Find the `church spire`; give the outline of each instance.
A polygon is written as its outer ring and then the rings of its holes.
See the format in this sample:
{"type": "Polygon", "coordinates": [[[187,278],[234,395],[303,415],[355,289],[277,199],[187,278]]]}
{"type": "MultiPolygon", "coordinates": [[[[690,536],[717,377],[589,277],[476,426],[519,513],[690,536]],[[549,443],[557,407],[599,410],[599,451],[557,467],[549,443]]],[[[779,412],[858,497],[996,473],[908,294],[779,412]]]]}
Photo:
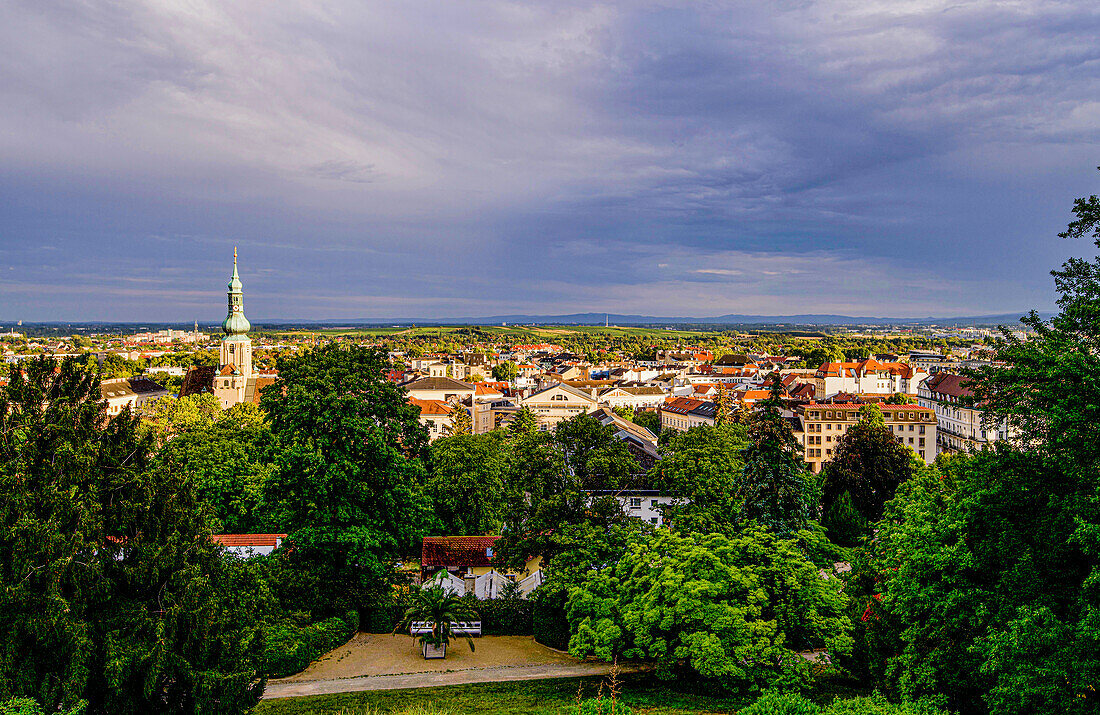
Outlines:
{"type": "Polygon", "coordinates": [[[233,272],[228,285],[228,311],[227,316],[222,325],[226,337],[246,335],[250,329],[250,323],[245,317],[243,311],[243,299],[242,284],[238,275],[237,262],[237,250],[235,246],[234,251],[233,272]]]}

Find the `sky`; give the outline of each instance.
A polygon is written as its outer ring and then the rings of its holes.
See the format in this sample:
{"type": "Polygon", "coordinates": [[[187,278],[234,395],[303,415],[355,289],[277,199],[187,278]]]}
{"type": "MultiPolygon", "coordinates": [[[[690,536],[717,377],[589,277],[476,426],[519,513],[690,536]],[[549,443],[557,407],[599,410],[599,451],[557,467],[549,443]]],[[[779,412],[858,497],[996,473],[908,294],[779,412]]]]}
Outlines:
{"type": "Polygon", "coordinates": [[[236,245],[248,317],[255,320],[429,318],[597,312],[684,316],[816,313],[902,317],[972,315],[1052,308],[1055,296],[1049,271],[1070,255],[1092,255],[1088,243],[1059,239],[1075,197],[1098,192],[1100,173],[1100,3],[1081,1],[792,0],[652,3],[233,0],[7,0],[0,10],[0,320],[219,321],[236,245]]]}

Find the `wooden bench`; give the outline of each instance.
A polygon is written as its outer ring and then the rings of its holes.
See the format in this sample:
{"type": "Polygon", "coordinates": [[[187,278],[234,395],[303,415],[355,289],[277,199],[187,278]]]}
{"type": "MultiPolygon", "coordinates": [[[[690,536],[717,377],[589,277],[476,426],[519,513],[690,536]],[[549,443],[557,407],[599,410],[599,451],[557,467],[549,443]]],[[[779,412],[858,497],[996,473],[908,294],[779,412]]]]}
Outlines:
{"type": "MultiPolygon", "coordinates": [[[[482,621],[464,621],[462,622],[451,622],[451,634],[458,636],[475,636],[480,637],[482,634],[482,621]]],[[[414,636],[430,634],[433,629],[433,623],[425,621],[415,621],[410,623],[410,635],[414,636]]]]}

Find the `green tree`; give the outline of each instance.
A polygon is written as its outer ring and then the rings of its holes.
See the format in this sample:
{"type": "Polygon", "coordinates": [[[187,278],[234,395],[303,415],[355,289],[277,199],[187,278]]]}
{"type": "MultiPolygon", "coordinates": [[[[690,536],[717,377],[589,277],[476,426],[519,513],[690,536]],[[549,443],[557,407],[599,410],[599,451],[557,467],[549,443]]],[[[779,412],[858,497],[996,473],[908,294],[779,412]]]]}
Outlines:
{"type": "Polygon", "coordinates": [[[426,490],[432,501],[436,515],[442,523],[443,533],[450,535],[480,535],[497,533],[501,527],[506,499],[505,477],[507,465],[505,436],[500,430],[480,435],[457,435],[436,440],[431,446],[430,475],[426,490]]]}
{"type": "Polygon", "coordinates": [[[892,405],[902,405],[911,404],[914,402],[907,394],[898,392],[900,393],[895,393],[886,398],[885,404],[892,405]]]}
{"type": "Polygon", "coordinates": [[[256,616],[264,611],[260,587],[248,571],[225,559],[210,535],[204,509],[186,476],[150,465],[151,438],[141,436],[138,419],[127,411],[108,419],[96,374],[75,361],[30,360],[0,393],[0,560],[0,697],[33,696],[50,712],[85,704],[91,714],[246,712],[254,706],[262,693],[262,636],[256,616]]]}
{"type": "Polygon", "coordinates": [[[289,533],[289,560],[300,575],[295,599],[315,616],[339,614],[382,599],[388,592],[396,559],[416,553],[420,538],[434,528],[434,519],[424,490],[427,435],[418,420],[419,410],[408,403],[404,390],[385,379],[386,355],[368,347],[331,344],[278,361],[280,383],[264,389],[260,403],[270,418],[277,458],[275,472],[266,485],[265,498],[289,533]]]}
{"type": "Polygon", "coordinates": [[[748,432],[748,446],[742,453],[743,467],[736,494],[741,506],[738,517],[740,522],[756,521],[780,535],[790,535],[807,527],[812,518],[818,501],[817,484],[805,465],[800,447],[787,420],[782,416],[781,381],[773,374],[771,396],[749,417],[748,432]]]}
{"type": "MultiPolygon", "coordinates": [[[[901,486],[878,526],[871,562],[882,605],[879,617],[881,653],[870,654],[869,663],[887,662],[884,678],[903,695],[941,695],[963,713],[1096,713],[1099,700],[1095,684],[1100,673],[1100,455],[1100,425],[1095,421],[1100,388],[1093,378],[1100,370],[1100,262],[1073,258],[1054,273],[1061,312],[1047,323],[1033,313],[1023,320],[1036,334],[1029,340],[1019,340],[1007,331],[995,350],[1000,366],[969,373],[974,402],[982,406],[992,424],[1005,419],[1020,432],[1023,450],[999,444],[995,450],[938,459],[934,474],[920,474],[901,486]]],[[[1100,247],[1100,200],[1093,196],[1075,202],[1075,219],[1063,236],[1092,236],[1100,247]]]]}
{"type": "Polygon", "coordinates": [[[506,494],[503,535],[497,545],[495,558],[503,565],[521,568],[530,556],[541,556],[547,569],[568,546],[559,536],[571,526],[587,526],[606,531],[630,519],[613,496],[592,495],[587,489],[614,489],[616,480],[629,470],[618,445],[607,444],[607,432],[593,430],[590,423],[600,424],[590,417],[587,422],[578,422],[551,432],[539,431],[510,435],[507,449],[506,494]]]}
{"type": "Polygon", "coordinates": [[[735,408],[733,402],[733,398],[728,388],[725,383],[719,381],[717,390],[718,390],[715,400],[717,406],[716,419],[716,424],[725,424],[733,421],[735,408]]]}
{"type": "Polygon", "coordinates": [[[660,448],[661,458],[651,470],[650,480],[654,487],[677,499],[663,513],[666,524],[680,531],[732,534],[736,528],[742,505],[737,493],[743,466],[741,455],[747,445],[746,429],[740,425],[723,424],[715,426],[702,426],[673,434],[660,448]]]}
{"type": "Polygon", "coordinates": [[[640,469],[637,461],[622,441],[615,438],[613,429],[608,425],[604,425],[590,415],[583,413],[556,424],[554,435],[564,454],[567,468],[582,490],[603,490],[616,489],[627,486],[640,469]]]}
{"type": "Polygon", "coordinates": [[[632,419],[637,424],[647,429],[656,436],[660,433],[660,414],[655,410],[636,410],[632,419]]]}
{"type": "Polygon", "coordinates": [[[510,435],[514,436],[534,433],[538,428],[538,422],[536,417],[532,411],[527,406],[523,406],[515,415],[513,419],[508,426],[508,431],[510,435]]]}
{"type": "Polygon", "coordinates": [[[846,431],[835,448],[833,457],[825,464],[822,497],[822,507],[827,514],[842,494],[848,494],[852,505],[864,519],[873,522],[881,518],[884,504],[893,497],[899,485],[911,478],[919,463],[913,451],[900,443],[886,424],[881,410],[876,405],[868,405],[860,409],[861,420],[846,431]]]}
{"type": "Polygon", "coordinates": [[[214,424],[192,423],[191,427],[176,434],[156,453],[155,462],[164,468],[189,476],[193,481],[199,497],[213,509],[219,531],[231,533],[260,533],[278,530],[278,525],[272,518],[263,499],[263,491],[274,470],[271,432],[255,405],[240,404],[221,414],[214,424]]]}
{"type": "Polygon", "coordinates": [[[469,411],[466,407],[461,404],[457,403],[451,406],[449,415],[450,419],[450,423],[443,426],[442,433],[447,436],[468,435],[472,434],[473,430],[472,420],[469,411]]]}
{"type": "Polygon", "coordinates": [[[571,589],[567,609],[571,630],[570,653],[579,657],[645,659],[655,661],[659,678],[673,678],[689,671],[734,691],[754,690],[774,685],[806,687],[810,681],[810,665],[798,652],[822,645],[835,654],[850,649],[849,624],[837,583],[821,578],[816,567],[804,558],[793,544],[757,527],[737,536],[682,534],[662,530],[650,537],[637,539],[617,562],[588,573],[583,582],[571,589]]]}
{"type": "Polygon", "coordinates": [[[205,393],[181,398],[166,396],[155,401],[145,414],[147,424],[151,427],[159,442],[163,442],[175,435],[192,430],[209,429],[223,414],[216,395],[205,393]]]}
{"type": "Polygon", "coordinates": [[[495,380],[500,381],[513,382],[518,376],[518,367],[513,361],[505,361],[492,368],[492,375],[495,380]]]}

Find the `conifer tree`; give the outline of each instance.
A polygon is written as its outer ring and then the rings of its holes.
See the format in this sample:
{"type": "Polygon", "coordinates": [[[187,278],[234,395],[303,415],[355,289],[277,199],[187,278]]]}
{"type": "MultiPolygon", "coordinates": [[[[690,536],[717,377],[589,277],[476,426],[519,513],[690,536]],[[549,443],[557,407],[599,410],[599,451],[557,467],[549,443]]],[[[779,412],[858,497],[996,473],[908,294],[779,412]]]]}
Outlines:
{"type": "Polygon", "coordinates": [[[259,587],[244,570],[227,561],[211,538],[205,511],[189,480],[174,472],[150,467],[151,437],[139,430],[138,418],[127,411],[109,419],[96,376],[76,361],[29,360],[0,392],[0,697],[33,696],[49,711],[85,704],[90,715],[109,714],[247,712],[264,691],[261,677],[262,639],[257,621],[259,587]]]}

